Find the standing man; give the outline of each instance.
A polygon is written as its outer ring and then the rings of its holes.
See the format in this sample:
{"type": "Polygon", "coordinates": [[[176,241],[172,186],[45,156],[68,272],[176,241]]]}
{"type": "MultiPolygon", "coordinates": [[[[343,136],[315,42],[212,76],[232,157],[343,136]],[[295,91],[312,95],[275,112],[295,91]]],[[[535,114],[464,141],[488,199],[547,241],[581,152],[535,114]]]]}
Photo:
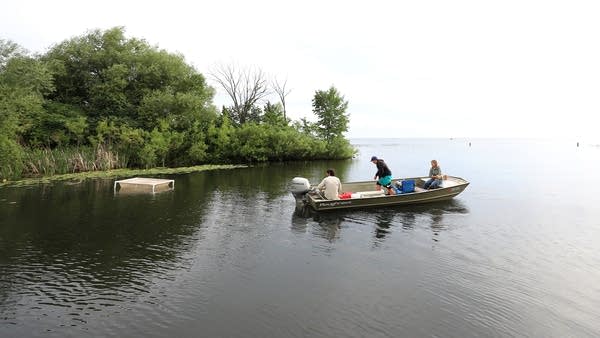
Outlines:
{"type": "Polygon", "coordinates": [[[341,181],[335,175],[334,169],[331,168],[326,171],[327,175],[321,182],[317,187],[320,190],[324,190],[324,195],[326,199],[331,200],[336,200],[340,199],[339,194],[341,193],[342,187],[341,181]]]}
{"type": "Polygon", "coordinates": [[[424,187],[424,189],[434,189],[439,188],[442,182],[442,174],[441,169],[438,164],[436,160],[431,160],[431,167],[429,171],[429,179],[425,182],[424,187]]]}
{"type": "Polygon", "coordinates": [[[375,156],[371,156],[371,162],[376,165],[377,169],[374,179],[377,180],[376,185],[376,190],[380,191],[382,186],[388,189],[388,195],[395,195],[394,191],[391,186],[392,178],[392,172],[384,161],[383,159],[379,159],[375,156]]]}

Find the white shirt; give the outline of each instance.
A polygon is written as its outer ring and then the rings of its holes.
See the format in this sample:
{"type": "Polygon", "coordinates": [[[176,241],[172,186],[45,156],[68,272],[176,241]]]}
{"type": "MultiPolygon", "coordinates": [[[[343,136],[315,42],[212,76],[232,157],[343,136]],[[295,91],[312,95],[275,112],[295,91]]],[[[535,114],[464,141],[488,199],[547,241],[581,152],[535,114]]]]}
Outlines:
{"type": "Polygon", "coordinates": [[[326,176],[317,187],[320,190],[324,190],[324,194],[326,199],[333,200],[339,200],[339,194],[341,193],[342,187],[341,181],[337,177],[333,176],[326,176]]]}

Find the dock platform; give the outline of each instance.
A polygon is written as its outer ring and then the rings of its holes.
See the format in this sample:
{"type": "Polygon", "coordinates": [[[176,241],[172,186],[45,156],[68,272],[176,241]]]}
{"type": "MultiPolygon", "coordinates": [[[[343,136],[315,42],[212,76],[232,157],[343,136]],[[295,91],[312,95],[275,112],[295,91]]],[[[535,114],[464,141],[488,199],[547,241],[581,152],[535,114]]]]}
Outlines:
{"type": "Polygon", "coordinates": [[[122,180],[118,180],[114,182],[114,192],[120,191],[121,192],[149,192],[154,193],[166,191],[170,190],[174,190],[174,180],[170,179],[142,178],[144,177],[136,177],[128,179],[122,180]],[[119,190],[116,188],[119,187],[119,190]]]}

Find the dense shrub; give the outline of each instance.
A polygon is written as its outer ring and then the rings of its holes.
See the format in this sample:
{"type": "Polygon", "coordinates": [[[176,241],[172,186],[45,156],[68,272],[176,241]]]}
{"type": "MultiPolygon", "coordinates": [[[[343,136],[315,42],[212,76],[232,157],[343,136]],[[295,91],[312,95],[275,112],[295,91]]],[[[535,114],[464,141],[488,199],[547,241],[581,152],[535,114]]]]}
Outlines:
{"type": "Polygon", "coordinates": [[[251,113],[245,124],[231,118],[231,108],[224,107],[220,113],[213,104],[214,89],[208,85],[203,75],[186,63],[182,55],[169,53],[138,39],[125,37],[123,29],[118,27],[104,31],[98,30],[56,44],[43,55],[31,56],[14,44],[0,41],[0,179],[5,179],[120,168],[148,168],[158,166],[188,166],[206,163],[253,163],[271,161],[350,158],[355,151],[341,134],[347,130],[348,116],[345,111],[348,104],[333,86],[327,91],[316,91],[313,104],[318,123],[311,123],[304,119],[299,122],[287,120],[283,105],[267,103],[262,107],[255,103],[248,109],[251,113]]]}

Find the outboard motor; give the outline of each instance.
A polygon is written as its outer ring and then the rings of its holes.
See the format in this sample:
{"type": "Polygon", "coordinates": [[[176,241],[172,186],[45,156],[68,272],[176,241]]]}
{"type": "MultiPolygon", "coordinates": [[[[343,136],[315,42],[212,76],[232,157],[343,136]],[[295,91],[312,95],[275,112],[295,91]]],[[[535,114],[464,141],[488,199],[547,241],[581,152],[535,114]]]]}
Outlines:
{"type": "Polygon", "coordinates": [[[296,207],[302,207],[304,203],[304,196],[309,192],[311,188],[309,180],[305,178],[301,177],[294,177],[291,182],[290,190],[296,201],[296,207]]]}

